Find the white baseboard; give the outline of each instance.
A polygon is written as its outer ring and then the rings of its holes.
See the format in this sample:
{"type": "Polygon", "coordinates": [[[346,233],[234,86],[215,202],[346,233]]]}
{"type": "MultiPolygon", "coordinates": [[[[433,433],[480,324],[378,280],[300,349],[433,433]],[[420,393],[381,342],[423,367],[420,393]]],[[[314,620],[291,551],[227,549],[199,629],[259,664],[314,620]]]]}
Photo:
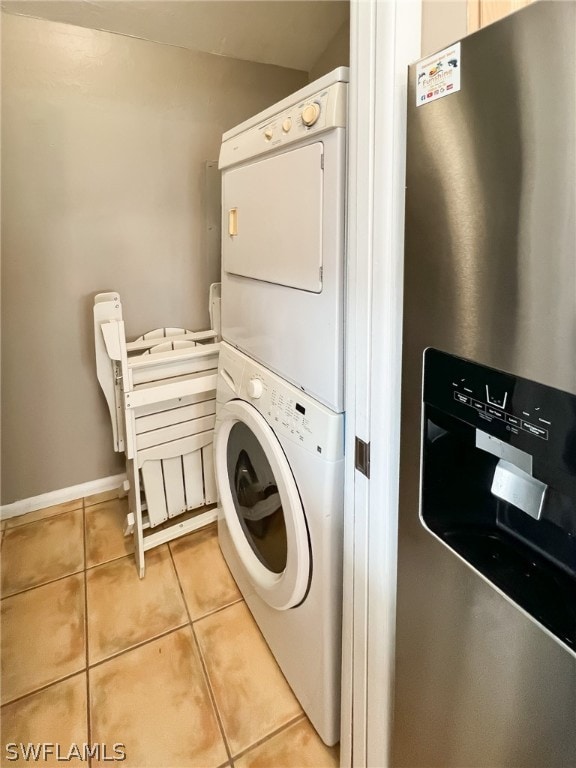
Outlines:
{"type": "Polygon", "coordinates": [[[112,476],[61,489],[0,506],[0,519],[4,520],[48,507],[53,506],[118,488],[126,481],[126,474],[112,476]]]}

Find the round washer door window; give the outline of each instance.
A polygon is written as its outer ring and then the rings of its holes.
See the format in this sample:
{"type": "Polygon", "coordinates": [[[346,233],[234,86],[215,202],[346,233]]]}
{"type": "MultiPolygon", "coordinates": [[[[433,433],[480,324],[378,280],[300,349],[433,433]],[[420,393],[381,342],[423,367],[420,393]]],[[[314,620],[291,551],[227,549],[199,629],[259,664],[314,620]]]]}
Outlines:
{"type": "Polygon", "coordinates": [[[306,595],[311,569],[308,533],[303,508],[295,481],[281,445],[269,425],[257,410],[242,400],[232,400],[221,409],[215,441],[215,469],[222,509],[235,548],[258,594],[272,607],[282,610],[298,605],[306,595]]]}

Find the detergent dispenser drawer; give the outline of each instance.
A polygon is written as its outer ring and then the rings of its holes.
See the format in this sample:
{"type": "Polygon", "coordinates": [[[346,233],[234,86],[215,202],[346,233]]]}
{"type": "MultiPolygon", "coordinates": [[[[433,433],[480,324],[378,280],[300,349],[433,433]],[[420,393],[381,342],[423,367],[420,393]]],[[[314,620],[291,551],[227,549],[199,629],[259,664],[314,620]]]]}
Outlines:
{"type": "Polygon", "coordinates": [[[424,526],[572,651],[576,651],[576,399],[574,395],[429,348],[424,354],[421,519],[424,526]]]}

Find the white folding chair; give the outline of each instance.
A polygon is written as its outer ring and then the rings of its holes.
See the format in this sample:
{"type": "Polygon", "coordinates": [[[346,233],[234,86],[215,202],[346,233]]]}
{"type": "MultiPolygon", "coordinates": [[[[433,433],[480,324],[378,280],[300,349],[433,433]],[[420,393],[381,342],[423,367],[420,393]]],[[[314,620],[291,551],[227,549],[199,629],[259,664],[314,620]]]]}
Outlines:
{"type": "Polygon", "coordinates": [[[214,330],[195,332],[177,328],[156,329],[131,342],[126,342],[120,297],[117,293],[96,295],[94,308],[96,355],[98,379],[106,397],[111,417],[115,450],[125,452],[130,511],[125,532],[134,534],[136,563],[141,578],[145,571],[144,554],[147,550],[213,522],[217,518],[215,509],[206,510],[183,520],[182,513],[215,504],[216,498],[212,450],[215,409],[215,393],[219,348],[218,333],[214,330]]]}

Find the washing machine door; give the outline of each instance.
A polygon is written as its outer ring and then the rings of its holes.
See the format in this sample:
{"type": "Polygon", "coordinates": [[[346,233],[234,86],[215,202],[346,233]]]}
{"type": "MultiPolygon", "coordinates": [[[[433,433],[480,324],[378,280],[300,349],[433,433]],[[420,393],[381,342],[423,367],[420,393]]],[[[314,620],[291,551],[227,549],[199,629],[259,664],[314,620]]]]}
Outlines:
{"type": "Polygon", "coordinates": [[[311,570],[309,539],[303,507],[295,481],[282,447],[270,426],[256,409],[242,400],[231,400],[219,412],[215,441],[215,469],[221,505],[231,538],[238,555],[260,597],[272,607],[281,610],[297,606],[304,598],[308,588],[311,570]]]}

